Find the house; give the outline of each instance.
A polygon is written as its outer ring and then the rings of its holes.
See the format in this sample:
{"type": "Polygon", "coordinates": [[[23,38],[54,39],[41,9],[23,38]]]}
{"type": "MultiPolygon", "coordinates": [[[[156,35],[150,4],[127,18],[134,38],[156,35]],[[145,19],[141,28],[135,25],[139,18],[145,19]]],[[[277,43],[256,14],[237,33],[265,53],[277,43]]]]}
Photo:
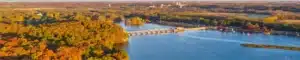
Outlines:
{"type": "Polygon", "coordinates": [[[156,6],[154,5],[148,7],[152,8],[156,8],[156,6]]]}

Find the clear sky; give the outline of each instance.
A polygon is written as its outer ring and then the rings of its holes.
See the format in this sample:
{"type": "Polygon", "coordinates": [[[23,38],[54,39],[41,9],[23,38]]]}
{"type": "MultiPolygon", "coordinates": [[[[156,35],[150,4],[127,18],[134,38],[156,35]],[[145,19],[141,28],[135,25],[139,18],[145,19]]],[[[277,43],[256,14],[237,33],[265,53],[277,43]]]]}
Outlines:
{"type": "Polygon", "coordinates": [[[0,0],[0,2],[76,2],[87,1],[91,2],[98,1],[299,1],[300,3],[300,0],[0,0]]]}

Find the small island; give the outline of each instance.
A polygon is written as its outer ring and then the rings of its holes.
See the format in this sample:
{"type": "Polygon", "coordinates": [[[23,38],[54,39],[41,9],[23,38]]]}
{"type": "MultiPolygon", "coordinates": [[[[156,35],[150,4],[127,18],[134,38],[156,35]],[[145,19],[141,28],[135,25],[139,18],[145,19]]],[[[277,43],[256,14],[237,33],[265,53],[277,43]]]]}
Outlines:
{"type": "Polygon", "coordinates": [[[126,22],[126,25],[136,26],[140,26],[145,24],[145,20],[139,17],[133,17],[131,18],[127,20],[126,20],[125,24],[126,22]]]}

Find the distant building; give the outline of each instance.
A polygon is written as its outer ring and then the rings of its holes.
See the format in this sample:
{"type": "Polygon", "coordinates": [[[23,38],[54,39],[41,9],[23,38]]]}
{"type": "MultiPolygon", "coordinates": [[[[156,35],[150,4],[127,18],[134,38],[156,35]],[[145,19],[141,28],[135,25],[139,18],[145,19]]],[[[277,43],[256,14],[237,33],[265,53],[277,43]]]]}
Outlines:
{"type": "Polygon", "coordinates": [[[152,8],[156,8],[156,6],[154,5],[148,7],[152,8]]]}
{"type": "Polygon", "coordinates": [[[164,6],[166,5],[162,4],[161,3],[160,8],[164,8],[164,6]]]}
{"type": "Polygon", "coordinates": [[[173,5],[169,4],[165,7],[169,7],[173,5]]]}
{"type": "Polygon", "coordinates": [[[108,4],[108,7],[111,8],[112,7],[111,4],[108,4]]]}
{"type": "Polygon", "coordinates": [[[182,8],[187,5],[180,2],[176,2],[176,5],[180,7],[178,8],[182,8]]]}

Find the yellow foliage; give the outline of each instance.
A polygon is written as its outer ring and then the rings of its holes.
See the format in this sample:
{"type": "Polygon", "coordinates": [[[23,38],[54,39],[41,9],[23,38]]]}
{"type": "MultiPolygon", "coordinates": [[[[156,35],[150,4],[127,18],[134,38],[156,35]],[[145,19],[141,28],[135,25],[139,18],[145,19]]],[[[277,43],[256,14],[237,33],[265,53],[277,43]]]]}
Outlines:
{"type": "Polygon", "coordinates": [[[271,16],[273,17],[268,17],[263,20],[264,23],[275,23],[278,18],[277,16],[271,16]]]}
{"type": "Polygon", "coordinates": [[[145,22],[142,18],[138,17],[133,17],[129,19],[130,20],[126,22],[127,24],[134,25],[143,25],[145,22]]]}
{"type": "Polygon", "coordinates": [[[3,20],[3,16],[1,14],[0,16],[0,22],[4,21],[3,20]]]}
{"type": "MultiPolygon", "coordinates": [[[[35,21],[40,22],[39,20],[44,20],[41,22],[48,21],[44,19],[53,19],[51,18],[62,20],[67,19],[81,20],[74,22],[62,22],[50,24],[39,24],[38,27],[32,26],[26,26],[22,23],[2,24],[0,23],[1,27],[0,28],[0,33],[14,33],[17,35],[12,35],[12,37],[22,37],[19,38],[4,37],[9,39],[4,39],[5,43],[0,44],[0,57],[7,56],[16,56],[15,60],[20,60],[19,58],[23,59],[44,60],[79,60],[83,59],[83,55],[85,55],[84,58],[94,57],[97,58],[113,58],[109,60],[117,60],[109,55],[122,52],[115,45],[118,43],[124,43],[128,36],[122,28],[122,27],[116,24],[112,23],[113,21],[119,15],[112,14],[108,17],[100,16],[95,20],[91,20],[91,15],[87,14],[90,12],[82,11],[78,12],[78,14],[74,14],[73,15],[74,11],[68,12],[70,11],[56,12],[51,11],[49,12],[43,12],[46,16],[37,15],[36,13],[28,12],[9,12],[2,15],[6,15],[4,20],[15,22],[16,21],[31,20],[35,21]],[[98,51],[92,51],[96,49],[98,51]],[[105,53],[106,51],[111,53],[105,53]]],[[[115,54],[114,58],[115,57],[119,56],[123,56],[126,54],[120,55],[122,54],[115,54]]],[[[136,18],[132,20],[138,20],[141,18],[136,18]]],[[[127,57],[120,57],[119,59],[126,58],[127,57]]],[[[8,58],[9,60],[14,58],[8,58]]]]}

